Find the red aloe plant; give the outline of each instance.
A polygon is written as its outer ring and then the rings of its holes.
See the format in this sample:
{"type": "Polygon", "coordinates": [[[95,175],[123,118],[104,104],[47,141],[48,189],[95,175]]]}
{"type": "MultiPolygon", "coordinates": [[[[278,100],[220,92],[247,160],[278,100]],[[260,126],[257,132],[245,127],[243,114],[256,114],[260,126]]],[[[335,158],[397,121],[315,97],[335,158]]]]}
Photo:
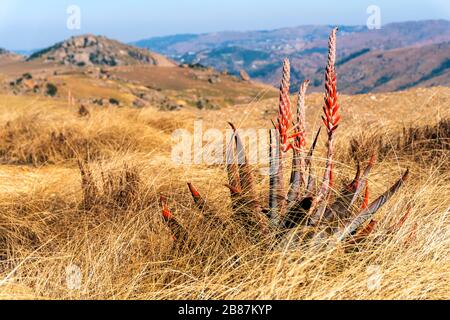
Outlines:
{"type": "MultiPolygon", "coordinates": [[[[305,80],[299,91],[297,106],[297,114],[294,120],[289,94],[290,82],[290,65],[287,59],[283,62],[283,71],[280,89],[279,112],[275,129],[270,131],[270,179],[268,209],[263,209],[255,190],[252,170],[248,163],[243,144],[235,127],[231,124],[234,134],[231,142],[227,147],[227,157],[228,187],[231,196],[233,216],[252,236],[265,235],[269,232],[281,235],[292,230],[303,234],[303,239],[311,239],[311,228],[315,229],[314,234],[322,239],[325,234],[341,243],[356,244],[362,241],[374,230],[376,223],[373,218],[376,213],[400,188],[409,176],[409,170],[388,190],[370,204],[369,197],[368,178],[377,158],[374,154],[362,174],[358,163],[354,180],[342,188],[342,192],[333,195],[334,144],[335,136],[340,121],[336,69],[336,37],[338,29],[334,28],[329,39],[329,53],[325,81],[324,114],[322,118],[327,134],[327,158],[321,186],[317,189],[312,165],[314,153],[321,130],[318,131],[308,152],[306,146],[305,96],[309,82],[305,80]],[[291,150],[293,154],[289,190],[285,194],[283,169],[284,155],[291,150]]],[[[197,208],[210,218],[217,216],[211,206],[207,204],[193,185],[188,184],[197,208]]],[[[163,205],[163,214],[167,222],[168,210],[163,205]]],[[[396,226],[386,233],[398,230],[396,226]]],[[[398,224],[403,224],[407,214],[398,224]]],[[[174,219],[170,213],[170,219],[174,219]]]]}

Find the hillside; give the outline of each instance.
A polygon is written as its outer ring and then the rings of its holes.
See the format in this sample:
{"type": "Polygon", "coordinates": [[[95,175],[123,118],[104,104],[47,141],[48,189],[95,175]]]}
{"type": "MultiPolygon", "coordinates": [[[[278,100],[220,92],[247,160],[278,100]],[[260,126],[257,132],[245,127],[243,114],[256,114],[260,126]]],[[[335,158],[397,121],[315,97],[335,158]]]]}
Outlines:
{"type": "MultiPolygon", "coordinates": [[[[281,68],[280,61],[286,56],[290,58],[294,69],[293,79],[298,82],[306,78],[313,80],[317,79],[317,71],[321,72],[326,60],[327,47],[327,38],[332,26],[302,26],[268,31],[229,32],[195,35],[184,35],[154,38],[134,42],[137,46],[161,52],[181,62],[188,63],[198,63],[221,70],[226,70],[233,74],[238,74],[241,69],[246,70],[252,78],[275,85],[281,68]]],[[[441,70],[442,74],[433,81],[425,80],[417,81],[425,73],[432,73],[434,69],[424,70],[429,63],[419,59],[412,59],[413,63],[401,63],[416,80],[409,84],[405,83],[406,77],[397,79],[390,70],[398,70],[395,60],[385,60],[377,72],[378,77],[374,79],[371,74],[358,67],[356,58],[365,59],[372,59],[373,55],[384,54],[389,57],[396,54],[389,51],[404,48],[409,48],[411,58],[425,54],[427,58],[437,60],[433,63],[437,68],[446,64],[444,56],[450,56],[447,46],[439,47],[439,52],[431,45],[450,42],[450,22],[443,20],[430,21],[408,22],[388,24],[380,30],[370,30],[362,26],[340,26],[340,37],[338,45],[340,50],[340,67],[355,71],[352,82],[345,85],[342,90],[347,93],[363,92],[367,90],[382,91],[397,90],[409,86],[413,87],[434,85],[437,81],[440,85],[448,85],[448,70],[441,70]],[[385,86],[379,86],[383,79],[390,79],[391,83],[385,86]],[[363,87],[355,81],[365,78],[363,87]]],[[[401,77],[403,73],[399,72],[397,76],[401,77]]],[[[320,90],[320,86],[315,87],[320,90]]]]}
{"type": "Polygon", "coordinates": [[[85,35],[74,37],[32,54],[27,60],[32,61],[39,59],[48,62],[67,65],[79,66],[79,67],[96,65],[101,66],[117,66],[139,64],[147,64],[159,66],[176,66],[173,62],[161,55],[153,53],[143,49],[136,48],[102,36],[85,35]]]}
{"type": "Polygon", "coordinates": [[[179,110],[186,107],[205,109],[217,109],[235,104],[250,103],[258,96],[272,97],[276,95],[276,88],[256,82],[244,81],[239,78],[207,68],[196,66],[179,66],[163,56],[146,50],[132,47],[103,37],[81,36],[64,41],[34,54],[27,59],[5,59],[2,64],[0,55],[0,92],[18,95],[46,96],[50,95],[55,99],[66,101],[69,95],[76,104],[106,106],[110,105],[134,107],[140,108],[150,106],[165,110],[179,110]]]}
{"type": "MultiPolygon", "coordinates": [[[[395,49],[384,51],[379,50],[362,54],[347,62],[341,63],[337,69],[341,77],[340,87],[342,91],[357,93],[380,92],[385,92],[403,90],[420,86],[425,87],[450,85],[450,42],[444,43],[395,49]]],[[[318,72],[313,78],[313,83],[316,87],[320,87],[323,81],[323,72],[318,72]]]]}

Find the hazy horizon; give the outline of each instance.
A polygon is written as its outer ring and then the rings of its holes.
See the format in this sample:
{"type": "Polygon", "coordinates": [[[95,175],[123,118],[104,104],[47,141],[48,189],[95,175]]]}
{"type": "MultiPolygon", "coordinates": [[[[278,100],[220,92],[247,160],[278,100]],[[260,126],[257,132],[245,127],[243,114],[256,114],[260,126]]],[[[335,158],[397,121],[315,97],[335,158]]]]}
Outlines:
{"type": "MultiPolygon", "coordinates": [[[[17,49],[13,48],[8,48],[0,45],[0,47],[9,51],[18,53],[23,52],[29,52],[41,50],[63,41],[71,37],[91,34],[95,36],[104,36],[110,39],[122,42],[128,44],[136,42],[153,38],[162,38],[171,36],[182,35],[199,35],[211,33],[243,32],[249,32],[266,31],[284,29],[303,27],[310,26],[323,26],[329,24],[304,24],[306,25],[285,26],[277,28],[269,29],[260,29],[238,30],[225,30],[210,32],[188,33],[181,33],[162,35],[156,36],[152,36],[136,39],[129,41],[123,41],[119,39],[107,36],[107,35],[89,32],[83,33],[83,32],[71,35],[67,37],[59,39],[44,46],[33,48],[21,48],[17,49]]],[[[446,19],[425,19],[421,20],[395,21],[384,25],[396,23],[417,22],[426,21],[437,21],[441,20],[450,22],[450,20],[446,19]]],[[[349,25],[340,25],[349,27],[354,26],[362,26],[360,25],[349,25]]]]}
{"type": "Polygon", "coordinates": [[[149,38],[181,34],[196,34],[222,32],[234,32],[278,29],[308,25],[365,25],[368,17],[367,8],[373,4],[380,8],[382,25],[398,22],[430,20],[450,20],[450,4],[442,0],[433,0],[428,2],[399,0],[395,2],[384,0],[373,1],[367,0],[354,0],[336,5],[330,0],[315,1],[314,3],[301,3],[289,0],[269,1],[250,0],[242,3],[236,0],[231,0],[221,4],[203,0],[182,1],[178,0],[169,0],[164,3],[150,3],[138,0],[130,0],[125,8],[118,3],[108,3],[102,0],[91,3],[85,0],[65,1],[45,0],[37,3],[21,0],[3,0],[0,4],[0,47],[14,51],[24,51],[44,48],[70,37],[83,34],[92,34],[101,35],[127,43],[149,38]],[[79,29],[71,30],[66,26],[69,15],[66,10],[71,4],[80,7],[81,24],[79,29]]]}

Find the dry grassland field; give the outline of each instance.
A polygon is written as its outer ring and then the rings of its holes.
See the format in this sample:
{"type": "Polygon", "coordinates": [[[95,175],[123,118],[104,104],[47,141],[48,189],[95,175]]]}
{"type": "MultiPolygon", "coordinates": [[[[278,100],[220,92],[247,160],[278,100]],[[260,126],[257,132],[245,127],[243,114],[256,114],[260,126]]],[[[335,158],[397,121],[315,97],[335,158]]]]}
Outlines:
{"type": "MultiPolygon", "coordinates": [[[[56,47],[31,59],[6,56],[0,65],[0,299],[135,299],[139,300],[198,299],[450,299],[450,89],[449,85],[420,86],[399,91],[356,94],[337,93],[341,77],[346,77],[335,64],[336,39],[331,31],[328,61],[323,59],[323,90],[297,94],[301,83],[293,81],[289,92],[289,62],[280,60],[276,78],[281,82],[281,90],[274,86],[202,66],[178,64],[166,57],[139,52],[131,55],[145,60],[109,66],[62,63],[54,59],[66,59],[56,47]],[[308,154],[318,128],[322,128],[312,158],[308,154]],[[238,128],[235,135],[228,122],[238,128]]],[[[101,43],[112,52],[125,46],[102,37],[82,36],[84,43],[101,43]]],[[[337,56],[339,56],[339,31],[337,35],[337,56]]]]}

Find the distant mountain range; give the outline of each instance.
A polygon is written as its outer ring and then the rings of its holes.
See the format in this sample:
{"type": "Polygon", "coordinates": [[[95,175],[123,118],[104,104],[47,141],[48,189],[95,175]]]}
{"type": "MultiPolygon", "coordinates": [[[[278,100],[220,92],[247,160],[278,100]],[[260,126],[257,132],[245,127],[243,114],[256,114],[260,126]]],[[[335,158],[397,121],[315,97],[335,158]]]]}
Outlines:
{"type": "MultiPolygon", "coordinates": [[[[379,30],[371,30],[362,26],[340,26],[338,42],[338,58],[339,86],[341,91],[347,93],[359,93],[400,90],[413,87],[423,86],[450,85],[450,21],[442,20],[430,20],[426,21],[395,23],[386,25],[379,30]]],[[[292,61],[294,82],[299,82],[306,78],[312,80],[313,90],[321,90],[323,82],[323,70],[326,63],[327,47],[327,39],[332,26],[302,26],[267,31],[225,32],[194,35],[190,34],[152,38],[131,43],[136,46],[149,49],[168,56],[180,63],[205,65],[237,75],[243,69],[254,79],[276,85],[279,81],[282,58],[289,57],[292,61]]]]}

